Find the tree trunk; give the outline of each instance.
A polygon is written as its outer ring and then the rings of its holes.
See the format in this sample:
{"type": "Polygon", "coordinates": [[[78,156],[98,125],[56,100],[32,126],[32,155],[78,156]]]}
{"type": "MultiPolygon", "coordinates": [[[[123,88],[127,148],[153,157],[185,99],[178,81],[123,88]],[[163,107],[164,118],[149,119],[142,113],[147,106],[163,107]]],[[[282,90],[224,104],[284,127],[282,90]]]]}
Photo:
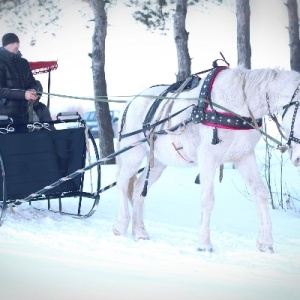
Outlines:
{"type": "Polygon", "coordinates": [[[237,45],[238,61],[238,65],[244,66],[246,68],[251,69],[251,57],[250,34],[250,11],[249,0],[236,0],[236,6],[237,28],[237,45]]]}
{"type": "Polygon", "coordinates": [[[288,10],[289,26],[288,30],[289,30],[290,61],[290,65],[291,69],[300,72],[300,51],[299,30],[299,26],[298,9],[297,0],[287,0],[287,1],[286,5],[288,10]]]}
{"type": "MultiPolygon", "coordinates": [[[[99,96],[107,98],[107,89],[105,75],[105,43],[107,32],[107,17],[105,9],[105,0],[91,0],[90,3],[94,13],[94,20],[95,24],[92,47],[92,69],[93,75],[94,95],[96,99],[99,96]]],[[[114,152],[114,146],[113,139],[114,135],[112,127],[111,119],[108,102],[95,101],[95,106],[99,130],[99,145],[101,157],[105,157],[114,152]]],[[[109,164],[114,164],[115,160],[114,159],[107,162],[109,164]]]]}
{"type": "Polygon", "coordinates": [[[176,0],[176,9],[174,17],[174,35],[177,53],[178,68],[177,81],[185,80],[191,73],[191,61],[188,49],[188,32],[186,31],[185,24],[187,12],[187,0],[176,0]]]}

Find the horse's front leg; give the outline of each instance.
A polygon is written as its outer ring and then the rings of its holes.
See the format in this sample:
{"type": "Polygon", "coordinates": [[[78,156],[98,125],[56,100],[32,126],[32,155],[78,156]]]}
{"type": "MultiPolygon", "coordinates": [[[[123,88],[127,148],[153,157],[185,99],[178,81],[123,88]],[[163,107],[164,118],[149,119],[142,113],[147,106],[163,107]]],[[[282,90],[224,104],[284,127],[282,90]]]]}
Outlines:
{"type": "Polygon", "coordinates": [[[201,215],[200,240],[200,245],[198,249],[200,251],[204,251],[213,252],[213,248],[210,237],[210,219],[212,211],[214,204],[214,179],[215,175],[216,167],[214,162],[209,163],[209,159],[205,159],[207,160],[201,162],[200,177],[202,191],[201,192],[201,215]]]}
{"type": "Polygon", "coordinates": [[[143,217],[144,213],[144,198],[141,194],[134,198],[133,206],[132,227],[132,233],[136,241],[137,240],[146,240],[150,239],[149,235],[146,229],[145,228],[143,217]]]}
{"type": "Polygon", "coordinates": [[[257,246],[260,251],[273,253],[273,249],[272,228],[271,220],[269,212],[269,206],[268,201],[269,195],[268,191],[263,182],[259,174],[259,173],[256,161],[255,154],[253,153],[246,157],[236,164],[237,167],[244,179],[247,185],[250,187],[252,194],[256,201],[258,210],[259,226],[259,231],[257,241],[257,246]]]}

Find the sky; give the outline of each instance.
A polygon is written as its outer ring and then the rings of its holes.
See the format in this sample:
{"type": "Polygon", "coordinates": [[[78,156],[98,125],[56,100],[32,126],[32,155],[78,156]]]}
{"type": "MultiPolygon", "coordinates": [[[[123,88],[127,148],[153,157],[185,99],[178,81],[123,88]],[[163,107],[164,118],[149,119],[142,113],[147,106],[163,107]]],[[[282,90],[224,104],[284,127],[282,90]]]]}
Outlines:
{"type": "MultiPolygon", "coordinates": [[[[291,208],[280,209],[276,199],[277,209],[270,209],[273,228],[274,254],[257,251],[256,238],[258,230],[257,209],[236,169],[232,169],[230,164],[225,164],[223,180],[220,184],[216,175],[215,190],[216,198],[211,220],[211,237],[214,248],[214,253],[198,252],[198,234],[201,213],[200,202],[200,186],[193,183],[198,169],[168,167],[158,181],[149,190],[145,203],[144,220],[151,239],[137,242],[132,237],[130,227],[125,237],[114,236],[112,229],[119,207],[118,193],[115,187],[102,193],[96,212],[89,218],[77,219],[67,216],[37,210],[27,204],[18,205],[13,211],[8,210],[3,224],[0,228],[0,298],[4,300],[19,300],[23,299],[38,300],[63,300],[67,299],[112,300],[131,299],[152,300],[193,300],[204,299],[227,300],[251,300],[255,299],[294,300],[299,298],[300,288],[300,236],[299,169],[293,167],[285,153],[283,170],[285,186],[298,200],[291,200],[291,208]]],[[[115,181],[115,165],[104,165],[102,169],[102,188],[115,181]]],[[[275,150],[272,157],[271,177],[275,184],[279,169],[278,154],[275,150]]],[[[260,143],[256,149],[259,165],[263,176],[264,143],[260,143]]],[[[77,201],[73,198],[62,205],[65,212],[74,211],[77,201]]],[[[90,191],[90,175],[85,173],[85,191],[90,191]]],[[[91,209],[91,203],[84,198],[83,209],[91,209]]],[[[35,203],[35,207],[42,208],[47,203],[35,203]]]]}
{"type": "MultiPolygon", "coordinates": [[[[176,50],[173,38],[172,28],[167,36],[148,32],[141,24],[137,24],[133,19],[130,10],[122,2],[108,11],[108,30],[106,44],[106,64],[105,68],[108,92],[108,96],[127,96],[134,95],[155,84],[170,84],[176,80],[177,64],[176,50]]],[[[21,51],[24,57],[31,61],[38,60],[58,60],[59,68],[52,75],[51,93],[80,97],[93,97],[93,85],[91,67],[91,61],[88,55],[92,48],[93,24],[87,20],[92,19],[92,14],[88,4],[72,0],[67,0],[62,2],[63,7],[59,29],[55,30],[55,37],[40,31],[37,36],[37,44],[33,47],[29,45],[31,36],[16,32],[21,40],[21,51]],[[80,17],[84,11],[86,18],[80,17]]],[[[232,67],[237,65],[235,5],[229,4],[233,1],[226,1],[227,5],[220,6],[212,5],[207,10],[194,6],[189,8],[186,27],[189,34],[189,49],[192,60],[192,74],[211,67],[212,61],[220,57],[219,52],[223,54],[232,67]]],[[[272,68],[279,67],[289,69],[288,25],[287,10],[284,4],[285,0],[251,0],[251,28],[252,68],[272,68]]],[[[70,108],[81,106],[85,109],[93,109],[94,102],[55,97],[51,101],[52,105],[51,110],[56,112],[66,107],[70,108]]],[[[35,78],[41,80],[46,90],[47,82],[47,75],[39,75],[35,78]]],[[[2,19],[0,28],[3,34],[14,29],[6,27],[2,19]]],[[[120,105],[111,104],[112,108],[119,108],[120,105]]]]}

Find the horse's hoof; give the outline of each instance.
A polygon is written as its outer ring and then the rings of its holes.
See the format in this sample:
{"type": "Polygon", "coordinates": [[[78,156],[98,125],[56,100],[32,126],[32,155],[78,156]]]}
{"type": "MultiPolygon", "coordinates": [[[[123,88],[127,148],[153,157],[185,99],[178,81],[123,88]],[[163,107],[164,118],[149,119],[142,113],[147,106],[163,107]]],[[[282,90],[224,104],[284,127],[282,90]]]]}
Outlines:
{"type": "Polygon", "coordinates": [[[121,236],[122,235],[113,225],[113,229],[112,227],[114,235],[117,236],[121,236]]]}
{"type": "Polygon", "coordinates": [[[259,250],[259,251],[263,252],[274,253],[274,251],[273,246],[269,245],[266,245],[262,243],[258,242],[257,243],[257,247],[259,250]]]}
{"type": "Polygon", "coordinates": [[[131,218],[127,218],[124,220],[125,219],[119,220],[118,218],[115,222],[113,226],[113,233],[117,236],[122,236],[126,234],[129,225],[130,219],[131,218]]]}
{"type": "Polygon", "coordinates": [[[149,235],[145,229],[140,229],[142,230],[137,230],[133,231],[133,234],[135,241],[144,240],[150,240],[150,236],[149,235]]]}
{"type": "Polygon", "coordinates": [[[115,224],[112,229],[115,236],[124,236],[126,232],[126,230],[124,231],[125,230],[121,230],[117,229],[117,227],[115,224]]]}
{"type": "Polygon", "coordinates": [[[150,240],[150,237],[134,237],[134,240],[137,242],[141,240],[150,240]]]}
{"type": "Polygon", "coordinates": [[[198,249],[197,247],[197,251],[201,252],[205,252],[212,253],[214,252],[212,247],[207,248],[203,247],[199,247],[198,249]]]}

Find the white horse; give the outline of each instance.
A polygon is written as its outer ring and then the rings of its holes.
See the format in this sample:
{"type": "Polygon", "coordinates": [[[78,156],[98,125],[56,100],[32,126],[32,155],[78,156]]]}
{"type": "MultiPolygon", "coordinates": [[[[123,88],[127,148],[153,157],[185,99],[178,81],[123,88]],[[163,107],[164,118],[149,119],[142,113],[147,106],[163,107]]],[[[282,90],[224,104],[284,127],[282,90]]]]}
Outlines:
{"type": "MultiPolygon", "coordinates": [[[[166,135],[155,135],[152,143],[151,134],[147,142],[143,143],[123,153],[117,157],[118,170],[117,187],[120,197],[120,210],[113,228],[114,235],[125,235],[131,219],[128,204],[129,199],[133,205],[132,218],[132,232],[136,240],[141,239],[149,239],[143,220],[144,195],[142,193],[146,181],[149,187],[157,180],[168,165],[183,167],[198,166],[200,175],[201,187],[201,207],[202,207],[199,251],[213,251],[210,235],[210,219],[215,200],[214,193],[214,179],[216,171],[223,163],[233,162],[249,187],[257,204],[259,220],[259,231],[257,239],[257,246],[259,250],[273,252],[272,228],[269,212],[268,198],[269,194],[259,174],[254,149],[261,136],[258,129],[242,130],[237,130],[217,128],[217,137],[220,142],[212,144],[214,127],[191,122],[166,135]],[[151,163],[151,168],[146,168],[139,177],[135,176],[145,158],[151,163]],[[153,144],[153,151],[149,150],[153,144]]],[[[223,70],[216,75],[210,95],[212,102],[218,104],[220,108],[213,107],[220,112],[224,111],[220,107],[230,110],[241,116],[258,119],[270,114],[281,112],[285,110],[283,125],[286,135],[291,137],[289,141],[291,162],[296,166],[300,165],[300,137],[300,118],[297,114],[295,101],[300,101],[300,96],[298,92],[300,81],[300,74],[294,71],[288,71],[277,69],[266,69],[250,70],[238,67],[223,70]],[[293,124],[293,129],[290,133],[293,124]]],[[[137,132],[121,139],[118,146],[122,149],[142,140],[146,136],[140,130],[147,114],[154,101],[150,95],[159,96],[169,86],[161,85],[149,88],[133,99],[127,104],[121,127],[121,134],[137,132]]],[[[175,97],[171,92],[167,94],[168,99],[164,99],[156,110],[151,124],[185,108],[185,110],[168,121],[153,128],[154,132],[174,126],[189,118],[193,109],[190,105],[198,106],[198,100],[191,100],[199,97],[201,87],[207,83],[204,77],[195,88],[183,91],[175,97]],[[173,102],[169,97],[176,98],[173,102]]],[[[152,129],[146,132],[148,134],[152,129]]]]}

